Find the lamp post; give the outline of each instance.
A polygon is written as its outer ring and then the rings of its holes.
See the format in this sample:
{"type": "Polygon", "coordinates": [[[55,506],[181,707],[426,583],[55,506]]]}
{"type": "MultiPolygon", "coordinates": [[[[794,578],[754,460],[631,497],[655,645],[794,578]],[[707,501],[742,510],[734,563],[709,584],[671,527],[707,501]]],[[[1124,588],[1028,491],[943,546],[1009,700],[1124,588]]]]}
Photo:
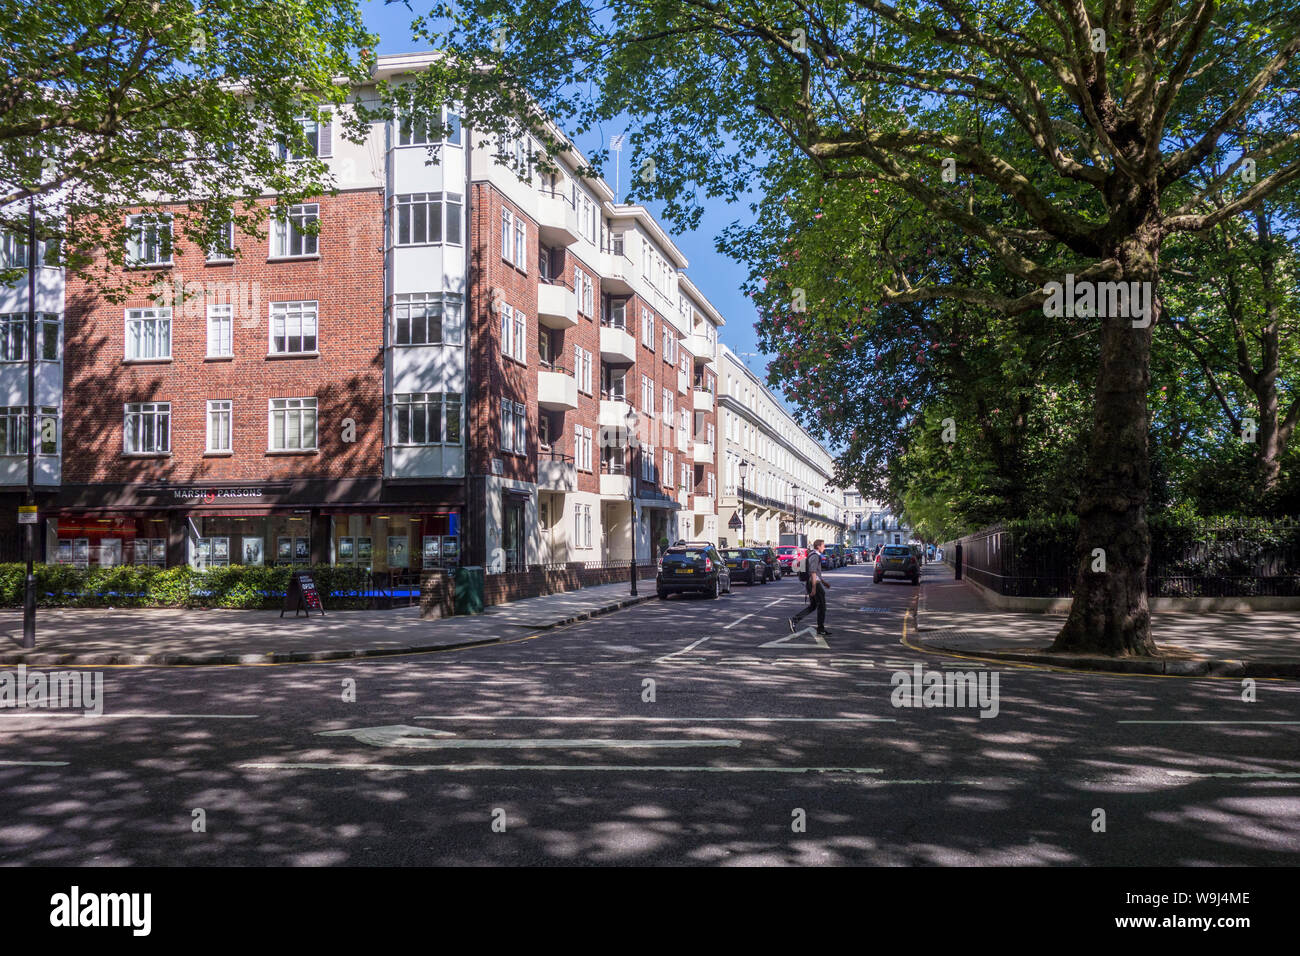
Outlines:
{"type": "Polygon", "coordinates": [[[634,597],[638,595],[637,586],[637,564],[636,551],[637,541],[634,490],[631,460],[633,448],[635,444],[635,431],[637,420],[637,411],[630,407],[625,419],[626,432],[625,443],[624,468],[628,478],[629,498],[629,530],[631,546],[630,569],[630,594],[634,597]]]}
{"type": "Polygon", "coordinates": [[[745,520],[745,487],[747,472],[750,464],[746,459],[742,459],[738,467],[739,475],[741,483],[741,545],[743,548],[746,535],[745,520]]]}
{"type": "Polygon", "coordinates": [[[27,433],[26,484],[25,506],[28,513],[23,517],[30,522],[24,526],[24,544],[26,568],[24,600],[22,647],[28,649],[35,647],[36,620],[36,592],[33,566],[36,546],[36,524],[31,510],[35,507],[35,443],[38,439],[37,412],[35,401],[36,264],[37,251],[35,199],[29,196],[27,253],[28,263],[28,308],[26,338],[27,360],[27,433]]]}

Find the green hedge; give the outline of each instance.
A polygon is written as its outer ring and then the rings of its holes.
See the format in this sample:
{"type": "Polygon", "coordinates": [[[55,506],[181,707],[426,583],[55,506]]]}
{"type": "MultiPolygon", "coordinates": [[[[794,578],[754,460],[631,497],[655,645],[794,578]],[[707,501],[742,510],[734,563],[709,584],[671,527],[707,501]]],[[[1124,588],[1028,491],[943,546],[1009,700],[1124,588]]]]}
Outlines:
{"type": "MultiPolygon", "coordinates": [[[[187,566],[164,568],[124,565],[105,568],[80,569],[71,565],[35,565],[39,606],[48,607],[173,607],[280,608],[293,569],[286,566],[274,567],[233,566],[197,571],[187,566]]],[[[371,578],[367,570],[347,567],[317,566],[310,569],[327,609],[365,608],[369,600],[363,593],[371,588],[371,578]]],[[[23,604],[25,564],[0,564],[0,606],[19,607],[23,604]]]]}

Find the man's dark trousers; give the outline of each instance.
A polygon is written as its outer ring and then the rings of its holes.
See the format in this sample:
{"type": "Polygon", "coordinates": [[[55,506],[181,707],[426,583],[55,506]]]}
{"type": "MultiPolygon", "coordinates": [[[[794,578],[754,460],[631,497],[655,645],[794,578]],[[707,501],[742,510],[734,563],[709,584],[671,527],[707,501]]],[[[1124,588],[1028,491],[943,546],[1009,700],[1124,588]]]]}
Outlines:
{"type": "Polygon", "coordinates": [[[824,630],[826,607],[825,588],[819,581],[815,588],[809,595],[809,605],[794,616],[792,620],[797,623],[815,609],[817,613],[817,627],[819,631],[824,630]]]}

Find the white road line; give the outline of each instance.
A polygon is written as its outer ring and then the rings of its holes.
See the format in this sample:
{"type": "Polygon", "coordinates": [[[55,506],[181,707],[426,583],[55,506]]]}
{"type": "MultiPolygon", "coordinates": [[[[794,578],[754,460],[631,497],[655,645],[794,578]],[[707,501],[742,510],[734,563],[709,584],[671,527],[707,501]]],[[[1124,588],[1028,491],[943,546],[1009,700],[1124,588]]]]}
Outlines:
{"type": "Polygon", "coordinates": [[[416,716],[413,720],[480,721],[597,722],[672,722],[695,723],[746,722],[837,723],[862,722],[897,722],[896,719],[870,716],[856,716],[829,718],[803,717],[764,717],[760,716],[722,717],[695,716],[687,717],[657,716],[565,716],[555,715],[534,717],[525,715],[435,715],[431,716],[416,716]]]}
{"type": "Polygon", "coordinates": [[[502,739],[453,739],[419,739],[418,749],[434,750],[445,749],[672,749],[714,747],[736,748],[742,745],[739,739],[702,740],[698,739],[619,739],[597,738],[566,739],[544,738],[502,739]]]}
{"type": "Polygon", "coordinates": [[[44,767],[69,766],[68,762],[60,761],[16,761],[0,760],[0,766],[21,766],[44,767]]]}
{"type": "Polygon", "coordinates": [[[753,616],[755,612],[751,612],[734,621],[730,625],[726,625],[721,629],[729,629],[749,618],[753,616]]]}
{"type": "Polygon", "coordinates": [[[1117,723],[1124,724],[1202,724],[1265,725],[1300,725],[1300,721],[1240,720],[1121,720],[1117,723]]]}
{"type": "Polygon", "coordinates": [[[780,598],[763,606],[769,608],[782,603],[784,603],[788,599],[780,598]]]}
{"type": "Polygon", "coordinates": [[[242,714],[168,714],[146,713],[123,713],[85,714],[79,711],[70,712],[52,711],[25,711],[21,710],[7,711],[15,718],[22,716],[39,717],[53,717],[99,719],[256,719],[260,715],[242,714]]]}
{"type": "MultiPolygon", "coordinates": [[[[427,765],[377,764],[340,762],[336,763],[254,763],[237,765],[239,769],[260,770],[337,770],[444,772],[559,771],[573,772],[588,771],[598,772],[739,773],[817,774],[825,773],[864,774],[878,774],[884,772],[882,768],[828,767],[784,767],[635,765],[477,765],[471,764],[427,765]]],[[[878,781],[904,783],[909,781],[878,781]]]]}
{"type": "Polygon", "coordinates": [[[1253,779],[1300,779],[1300,773],[1280,772],[1198,772],[1171,770],[1165,770],[1166,775],[1181,777],[1214,778],[1253,779]]]}
{"type": "Polygon", "coordinates": [[[715,635],[709,635],[694,642],[681,650],[668,654],[656,659],[654,663],[659,663],[667,661],[679,654],[684,654],[707,641],[711,639],[715,635]]]}

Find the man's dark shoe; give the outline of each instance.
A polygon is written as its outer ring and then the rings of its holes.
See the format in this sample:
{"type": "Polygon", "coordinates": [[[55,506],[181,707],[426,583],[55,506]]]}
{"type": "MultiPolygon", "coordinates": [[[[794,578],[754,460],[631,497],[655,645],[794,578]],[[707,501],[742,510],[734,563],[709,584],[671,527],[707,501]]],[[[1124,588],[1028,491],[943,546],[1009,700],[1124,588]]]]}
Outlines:
{"type": "Polygon", "coordinates": [[[832,635],[830,631],[825,629],[819,629],[817,632],[818,636],[823,636],[823,637],[832,635]]]}
{"type": "Polygon", "coordinates": [[[788,623],[789,629],[792,634],[794,633],[796,629],[795,622],[794,618],[789,618],[788,623]]]}

